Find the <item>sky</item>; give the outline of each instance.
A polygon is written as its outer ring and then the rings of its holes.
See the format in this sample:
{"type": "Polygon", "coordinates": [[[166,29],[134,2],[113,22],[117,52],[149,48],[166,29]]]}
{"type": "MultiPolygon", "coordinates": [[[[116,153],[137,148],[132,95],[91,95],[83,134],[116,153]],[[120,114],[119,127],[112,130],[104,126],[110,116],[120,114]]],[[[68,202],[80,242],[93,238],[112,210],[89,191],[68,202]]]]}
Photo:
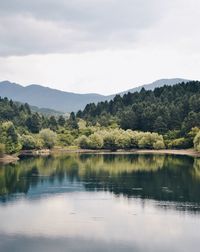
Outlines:
{"type": "Polygon", "coordinates": [[[24,0],[0,0],[0,80],[7,80],[25,85],[38,84],[62,90],[83,93],[91,93],[112,94],[163,78],[182,78],[200,80],[200,0],[194,0],[99,0],[36,0],[32,1],[24,0]]]}

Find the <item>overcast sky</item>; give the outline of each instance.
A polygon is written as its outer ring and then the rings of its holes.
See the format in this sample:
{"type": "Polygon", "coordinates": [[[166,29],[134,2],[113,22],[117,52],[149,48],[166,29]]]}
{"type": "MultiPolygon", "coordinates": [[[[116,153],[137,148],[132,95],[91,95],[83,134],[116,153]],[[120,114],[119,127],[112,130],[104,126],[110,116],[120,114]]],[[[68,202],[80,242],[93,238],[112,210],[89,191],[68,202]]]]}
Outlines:
{"type": "Polygon", "coordinates": [[[63,90],[83,93],[94,92],[109,94],[128,89],[141,84],[149,83],[157,79],[178,77],[190,79],[200,79],[200,0],[70,0],[0,0],[0,80],[8,80],[26,85],[35,83],[63,90]]]}

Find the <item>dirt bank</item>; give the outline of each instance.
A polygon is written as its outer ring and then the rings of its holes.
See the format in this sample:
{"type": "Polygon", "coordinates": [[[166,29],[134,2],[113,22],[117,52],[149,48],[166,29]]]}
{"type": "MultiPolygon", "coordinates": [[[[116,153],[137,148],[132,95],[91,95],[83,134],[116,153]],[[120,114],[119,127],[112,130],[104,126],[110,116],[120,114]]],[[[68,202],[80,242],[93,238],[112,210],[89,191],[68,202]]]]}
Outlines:
{"type": "Polygon", "coordinates": [[[133,154],[131,153],[138,154],[163,154],[182,155],[187,155],[195,157],[200,157],[200,152],[197,152],[193,149],[189,149],[173,150],[169,149],[159,150],[140,150],[136,149],[128,150],[119,150],[115,151],[107,150],[97,150],[79,149],[74,149],[60,148],[56,148],[51,151],[52,154],[67,153],[87,153],[108,154],[133,154]]]}
{"type": "Polygon", "coordinates": [[[5,155],[2,157],[0,157],[0,163],[6,164],[9,163],[15,162],[20,159],[16,156],[14,155],[5,155]]]}

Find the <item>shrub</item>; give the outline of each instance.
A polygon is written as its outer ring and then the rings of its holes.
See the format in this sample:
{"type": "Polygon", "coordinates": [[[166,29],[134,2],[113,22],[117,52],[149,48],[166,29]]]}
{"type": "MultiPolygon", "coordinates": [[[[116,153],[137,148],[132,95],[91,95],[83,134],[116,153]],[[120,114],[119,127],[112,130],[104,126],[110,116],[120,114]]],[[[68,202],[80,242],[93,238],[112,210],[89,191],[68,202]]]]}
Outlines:
{"type": "Polygon", "coordinates": [[[5,145],[4,144],[0,144],[0,158],[4,156],[5,152],[5,145]]]}
{"type": "Polygon", "coordinates": [[[17,152],[21,149],[21,145],[19,141],[19,137],[13,124],[14,123],[7,121],[9,122],[6,122],[2,123],[1,128],[1,141],[4,145],[5,143],[5,152],[9,154],[12,154],[17,152]]]}
{"type": "Polygon", "coordinates": [[[30,135],[22,135],[21,138],[22,149],[27,150],[32,150],[37,148],[37,143],[36,139],[32,136],[30,135]]]}
{"type": "Polygon", "coordinates": [[[130,140],[129,145],[130,143],[129,148],[138,148],[138,142],[140,138],[141,135],[142,134],[136,131],[128,130],[125,132],[127,133],[129,137],[129,142],[130,140]]]}
{"type": "Polygon", "coordinates": [[[89,140],[88,143],[88,147],[92,149],[101,149],[103,146],[103,142],[104,144],[102,136],[98,135],[100,134],[95,133],[91,135],[90,135],[88,139],[89,140]]]}
{"type": "Polygon", "coordinates": [[[139,148],[154,149],[154,146],[158,147],[157,146],[156,142],[160,142],[160,146],[162,141],[164,145],[163,137],[160,135],[156,133],[152,133],[148,132],[145,133],[140,133],[140,141],[139,139],[138,144],[139,148]]]}
{"type": "Polygon", "coordinates": [[[82,136],[77,139],[78,145],[79,147],[83,149],[87,149],[88,147],[88,138],[84,135],[82,136]]]}
{"type": "Polygon", "coordinates": [[[72,144],[74,140],[74,138],[71,134],[67,133],[62,133],[64,134],[59,134],[58,137],[59,143],[63,146],[67,146],[72,145],[72,144]]]}
{"type": "Polygon", "coordinates": [[[140,148],[157,149],[161,149],[165,148],[163,137],[157,133],[143,132],[139,132],[130,130],[114,129],[108,129],[104,130],[99,130],[88,137],[84,136],[79,137],[77,141],[79,146],[82,148],[99,149],[103,148],[106,149],[112,150],[114,151],[118,149],[140,148]]]}
{"type": "Polygon", "coordinates": [[[104,141],[103,148],[115,151],[116,149],[117,151],[118,147],[116,139],[116,134],[112,133],[108,132],[110,133],[106,133],[103,138],[103,143],[104,141]]]}
{"type": "Polygon", "coordinates": [[[46,148],[49,148],[50,149],[54,147],[56,143],[57,139],[57,134],[51,130],[49,129],[44,129],[40,131],[39,136],[43,142],[43,146],[46,148]]]}
{"type": "Polygon", "coordinates": [[[159,140],[153,144],[153,148],[156,150],[163,149],[165,148],[165,145],[163,141],[159,140]]]}
{"type": "Polygon", "coordinates": [[[194,143],[193,141],[194,144],[194,147],[196,151],[200,151],[200,132],[198,132],[194,139],[194,143]]]}
{"type": "Polygon", "coordinates": [[[117,135],[116,133],[116,144],[118,148],[127,149],[125,148],[130,148],[131,144],[131,139],[129,135],[126,131],[121,131],[120,133],[119,131],[117,135]]]}
{"type": "Polygon", "coordinates": [[[182,137],[182,138],[175,139],[169,142],[168,144],[168,148],[177,149],[184,148],[182,149],[188,148],[190,147],[190,143],[189,139],[185,138],[182,137]]]}

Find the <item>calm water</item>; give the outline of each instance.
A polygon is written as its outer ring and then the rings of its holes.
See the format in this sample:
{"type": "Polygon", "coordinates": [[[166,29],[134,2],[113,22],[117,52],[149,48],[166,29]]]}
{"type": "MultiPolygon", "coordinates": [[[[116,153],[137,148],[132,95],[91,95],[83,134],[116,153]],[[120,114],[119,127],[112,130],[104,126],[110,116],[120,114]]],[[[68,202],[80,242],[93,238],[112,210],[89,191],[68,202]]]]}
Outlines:
{"type": "Polygon", "coordinates": [[[46,252],[98,252],[102,251],[107,252],[148,252],[185,252],[199,252],[200,241],[200,159],[182,156],[158,155],[91,155],[74,155],[38,158],[27,158],[20,161],[16,164],[0,166],[0,252],[46,252]]]}

